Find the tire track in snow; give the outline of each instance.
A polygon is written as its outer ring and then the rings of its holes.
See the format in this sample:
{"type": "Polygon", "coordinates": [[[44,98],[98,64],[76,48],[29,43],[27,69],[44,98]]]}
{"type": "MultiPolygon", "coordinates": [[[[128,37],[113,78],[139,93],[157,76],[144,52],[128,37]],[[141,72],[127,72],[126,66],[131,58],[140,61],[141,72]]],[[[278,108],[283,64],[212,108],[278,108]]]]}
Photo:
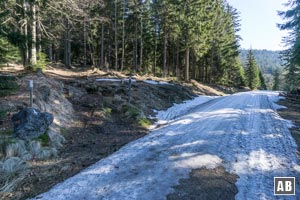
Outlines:
{"type": "MultiPolygon", "coordinates": [[[[191,169],[204,167],[213,168],[223,164],[229,172],[234,172],[240,176],[237,184],[239,191],[235,199],[276,199],[273,195],[273,176],[279,175],[290,176],[297,176],[299,171],[292,169],[297,167],[295,143],[291,137],[286,124],[272,109],[272,104],[268,97],[278,95],[272,92],[247,92],[213,100],[203,105],[197,106],[187,114],[173,121],[168,125],[152,131],[149,135],[128,144],[112,155],[102,160],[78,174],[53,188],[48,192],[38,196],[44,199],[115,199],[130,200],[134,199],[143,200],[155,199],[156,200],[165,199],[166,195],[173,191],[172,186],[177,185],[179,179],[187,177],[191,169]]],[[[295,191],[298,196],[292,197],[285,197],[285,199],[299,199],[299,191],[295,191]]]]}
{"type": "MultiPolygon", "coordinates": [[[[255,107],[257,111],[251,112],[250,111],[251,119],[247,127],[248,130],[253,130],[255,134],[251,133],[252,137],[245,137],[243,141],[248,142],[252,145],[246,146],[245,151],[248,156],[246,159],[248,163],[248,167],[245,168],[248,175],[241,176],[241,178],[237,183],[239,190],[240,190],[237,196],[237,199],[246,199],[251,197],[251,195],[255,194],[254,199],[278,199],[273,196],[273,176],[295,176],[300,175],[293,170],[293,165],[297,165],[295,162],[291,162],[295,157],[295,153],[293,150],[293,142],[291,137],[286,137],[290,134],[285,124],[280,120],[275,120],[273,116],[276,115],[272,109],[271,102],[263,95],[259,95],[259,98],[255,98],[255,107]],[[279,125],[286,128],[282,132],[278,132],[274,135],[280,137],[270,138],[266,137],[275,132],[278,126],[279,125]],[[259,192],[256,188],[260,188],[259,192]]],[[[285,197],[285,199],[296,199],[296,197],[285,197]]],[[[241,172],[236,171],[236,173],[241,174],[241,172]]]]}

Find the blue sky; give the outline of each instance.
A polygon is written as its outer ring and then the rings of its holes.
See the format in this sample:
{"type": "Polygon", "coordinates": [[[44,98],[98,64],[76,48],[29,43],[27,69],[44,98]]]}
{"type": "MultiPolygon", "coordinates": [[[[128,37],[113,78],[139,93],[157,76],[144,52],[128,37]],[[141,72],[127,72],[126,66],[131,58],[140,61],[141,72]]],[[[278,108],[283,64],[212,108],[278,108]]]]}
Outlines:
{"type": "Polygon", "coordinates": [[[283,22],[277,14],[277,10],[283,11],[288,8],[281,4],[288,2],[285,0],[227,0],[230,4],[240,12],[241,26],[241,30],[238,34],[244,39],[240,43],[242,48],[248,49],[251,47],[254,49],[283,50],[285,46],[281,43],[282,37],[287,35],[287,31],[280,31],[275,24],[283,22]]]}

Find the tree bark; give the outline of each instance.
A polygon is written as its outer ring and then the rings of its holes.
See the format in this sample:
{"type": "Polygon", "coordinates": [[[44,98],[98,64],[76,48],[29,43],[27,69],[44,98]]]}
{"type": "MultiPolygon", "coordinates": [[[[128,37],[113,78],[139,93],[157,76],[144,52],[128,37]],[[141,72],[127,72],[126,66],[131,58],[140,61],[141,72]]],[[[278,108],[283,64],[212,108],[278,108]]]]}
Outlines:
{"type": "Polygon", "coordinates": [[[134,48],[133,55],[134,53],[133,58],[133,63],[135,72],[138,72],[137,61],[137,24],[135,20],[134,25],[135,25],[134,40],[134,48]]]}
{"type": "Polygon", "coordinates": [[[23,64],[25,68],[27,68],[29,64],[29,55],[28,38],[28,26],[27,13],[26,15],[27,11],[29,5],[27,1],[25,0],[24,1],[23,5],[24,13],[24,17],[23,15],[24,21],[24,30],[25,42],[23,56],[23,64]]]}
{"type": "Polygon", "coordinates": [[[36,26],[37,22],[36,17],[36,5],[34,0],[31,4],[32,19],[32,23],[31,28],[32,28],[31,32],[32,36],[32,40],[31,55],[31,63],[32,65],[36,65],[37,63],[37,53],[36,44],[37,40],[36,33],[36,26]]]}
{"type": "Polygon", "coordinates": [[[140,16],[140,68],[142,71],[143,63],[143,19],[142,17],[143,13],[142,8],[143,10],[142,5],[143,7],[142,2],[142,0],[140,2],[141,9],[140,14],[141,18],[140,16]]]}
{"type": "Polygon", "coordinates": [[[190,70],[192,79],[196,79],[196,75],[195,70],[196,72],[195,61],[195,57],[192,53],[192,55],[190,55],[190,68],[189,66],[190,70]]]}
{"type": "Polygon", "coordinates": [[[52,43],[50,43],[48,48],[48,52],[49,60],[52,64],[53,61],[53,47],[52,43]]]}
{"type": "Polygon", "coordinates": [[[185,81],[188,82],[190,80],[189,75],[189,63],[190,51],[190,47],[187,47],[186,50],[185,54],[186,52],[185,59],[185,81]]]}
{"type": "Polygon", "coordinates": [[[158,16],[158,12],[159,11],[155,10],[155,20],[154,35],[154,40],[155,38],[154,45],[154,63],[152,67],[152,72],[154,76],[156,75],[157,59],[157,36],[160,35],[160,29],[157,30],[158,25],[159,27],[158,16]]]}
{"type": "Polygon", "coordinates": [[[178,82],[180,78],[179,63],[179,52],[180,54],[179,49],[179,39],[178,37],[176,44],[176,77],[178,82]]]}
{"type": "MultiPolygon", "coordinates": [[[[93,33],[90,31],[90,40],[93,42],[88,42],[89,50],[90,54],[91,64],[94,68],[96,64],[94,56],[94,52],[93,39],[93,33]]],[[[91,23],[88,23],[89,31],[90,29],[91,31],[90,24],[91,23]]]]}
{"type": "Polygon", "coordinates": [[[87,65],[87,37],[86,22],[86,18],[84,18],[83,25],[83,38],[84,54],[84,67],[88,66],[87,65]]]}
{"type": "Polygon", "coordinates": [[[115,20],[114,24],[115,34],[115,69],[117,72],[118,68],[118,40],[117,35],[118,37],[117,21],[117,0],[115,0],[115,20]]]}
{"type": "MultiPolygon", "coordinates": [[[[112,66],[111,57],[111,49],[112,51],[111,45],[111,41],[112,40],[108,39],[108,45],[107,58],[107,62],[108,62],[106,66],[106,70],[109,71],[110,70],[112,66]]],[[[110,29],[108,29],[108,37],[110,34],[110,29]]]]}
{"type": "Polygon", "coordinates": [[[66,19],[66,23],[65,27],[66,27],[65,33],[65,37],[64,52],[64,59],[65,63],[64,61],[66,67],[70,68],[71,66],[71,41],[70,24],[69,19],[66,19]]]}
{"type": "Polygon", "coordinates": [[[100,68],[103,69],[104,69],[104,25],[102,22],[101,27],[101,53],[100,64],[100,68]]]}
{"type": "Polygon", "coordinates": [[[167,34],[165,30],[164,30],[163,45],[163,77],[165,78],[167,74],[167,68],[166,64],[167,60],[167,34]]]}
{"type": "Polygon", "coordinates": [[[155,32],[155,39],[154,44],[155,42],[154,46],[155,44],[154,49],[154,63],[152,67],[152,73],[155,77],[156,72],[156,68],[157,58],[156,59],[157,53],[157,37],[155,32]]]}
{"type": "Polygon", "coordinates": [[[41,27],[40,23],[41,23],[40,21],[39,6],[36,6],[36,10],[37,24],[37,29],[36,27],[37,35],[37,40],[38,38],[37,47],[37,59],[40,60],[41,58],[39,57],[41,52],[42,52],[42,33],[40,27],[41,27]]]}
{"type": "Polygon", "coordinates": [[[68,54],[67,59],[67,64],[68,62],[67,67],[69,67],[70,69],[71,65],[71,34],[70,30],[71,32],[70,28],[70,24],[68,22],[69,27],[68,31],[68,35],[67,44],[68,44],[67,49],[67,56],[68,54]]]}
{"type": "Polygon", "coordinates": [[[209,58],[206,58],[206,64],[204,70],[204,82],[207,83],[208,82],[207,78],[208,74],[208,60],[207,59],[209,58]]]}
{"type": "MultiPolygon", "coordinates": [[[[53,44],[51,40],[48,46],[48,58],[51,63],[53,62],[53,44]]],[[[49,22],[51,28],[52,24],[52,21],[50,18],[50,24],[49,22]]]]}
{"type": "Polygon", "coordinates": [[[125,57],[125,20],[126,4],[126,0],[123,0],[123,14],[122,29],[122,52],[121,67],[121,71],[122,71],[124,67],[125,57]]]}

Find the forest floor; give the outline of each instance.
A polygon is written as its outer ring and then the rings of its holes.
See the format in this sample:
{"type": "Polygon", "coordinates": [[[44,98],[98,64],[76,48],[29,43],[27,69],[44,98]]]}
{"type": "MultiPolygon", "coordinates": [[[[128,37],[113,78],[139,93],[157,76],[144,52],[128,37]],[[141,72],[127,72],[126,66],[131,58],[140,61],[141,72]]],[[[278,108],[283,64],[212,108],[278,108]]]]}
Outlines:
{"type": "MultiPolygon", "coordinates": [[[[126,75],[116,72],[105,72],[97,70],[68,70],[58,67],[52,67],[47,69],[43,75],[37,75],[62,83],[66,98],[73,104],[74,111],[74,125],[69,128],[61,128],[61,132],[67,141],[60,153],[58,158],[42,161],[34,160],[30,161],[30,170],[23,181],[19,183],[12,192],[0,194],[0,199],[24,199],[29,198],[46,191],[56,184],[76,174],[87,167],[118,150],[124,145],[148,134],[147,125],[141,124],[130,116],[125,115],[119,106],[128,101],[127,90],[128,85],[114,82],[95,82],[95,78],[126,78],[126,75]],[[84,93],[80,97],[73,95],[74,91],[84,93]]],[[[208,95],[225,95],[222,91],[200,84],[185,84],[181,85],[175,81],[170,84],[157,84],[157,81],[172,81],[169,79],[163,79],[147,76],[135,76],[137,82],[132,84],[132,100],[131,104],[136,107],[146,116],[155,116],[154,110],[164,110],[170,107],[175,103],[179,103],[192,98],[197,94],[208,95]],[[144,82],[142,81],[147,79],[153,80],[144,82]]],[[[0,73],[18,76],[20,79],[37,76],[23,71],[21,67],[16,66],[6,68],[2,68],[0,73]]],[[[16,95],[12,95],[4,98],[8,101],[14,102],[16,95]]],[[[17,95],[24,95],[26,88],[20,88],[17,95]]],[[[4,122],[8,122],[13,113],[8,113],[4,122]]],[[[28,104],[26,99],[22,99],[24,105],[28,104]]],[[[226,88],[227,91],[233,88],[226,88]]]]}

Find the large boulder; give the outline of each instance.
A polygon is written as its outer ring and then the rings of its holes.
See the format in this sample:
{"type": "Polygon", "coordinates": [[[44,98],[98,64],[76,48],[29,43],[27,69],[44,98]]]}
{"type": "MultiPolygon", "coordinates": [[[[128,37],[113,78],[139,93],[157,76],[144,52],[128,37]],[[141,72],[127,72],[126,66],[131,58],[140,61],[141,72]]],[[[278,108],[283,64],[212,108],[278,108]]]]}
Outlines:
{"type": "Polygon", "coordinates": [[[43,113],[36,109],[32,108],[25,108],[18,113],[14,115],[13,115],[12,119],[14,127],[14,135],[19,138],[21,139],[28,140],[36,138],[44,134],[52,123],[54,118],[52,114],[45,112],[43,113]]]}

